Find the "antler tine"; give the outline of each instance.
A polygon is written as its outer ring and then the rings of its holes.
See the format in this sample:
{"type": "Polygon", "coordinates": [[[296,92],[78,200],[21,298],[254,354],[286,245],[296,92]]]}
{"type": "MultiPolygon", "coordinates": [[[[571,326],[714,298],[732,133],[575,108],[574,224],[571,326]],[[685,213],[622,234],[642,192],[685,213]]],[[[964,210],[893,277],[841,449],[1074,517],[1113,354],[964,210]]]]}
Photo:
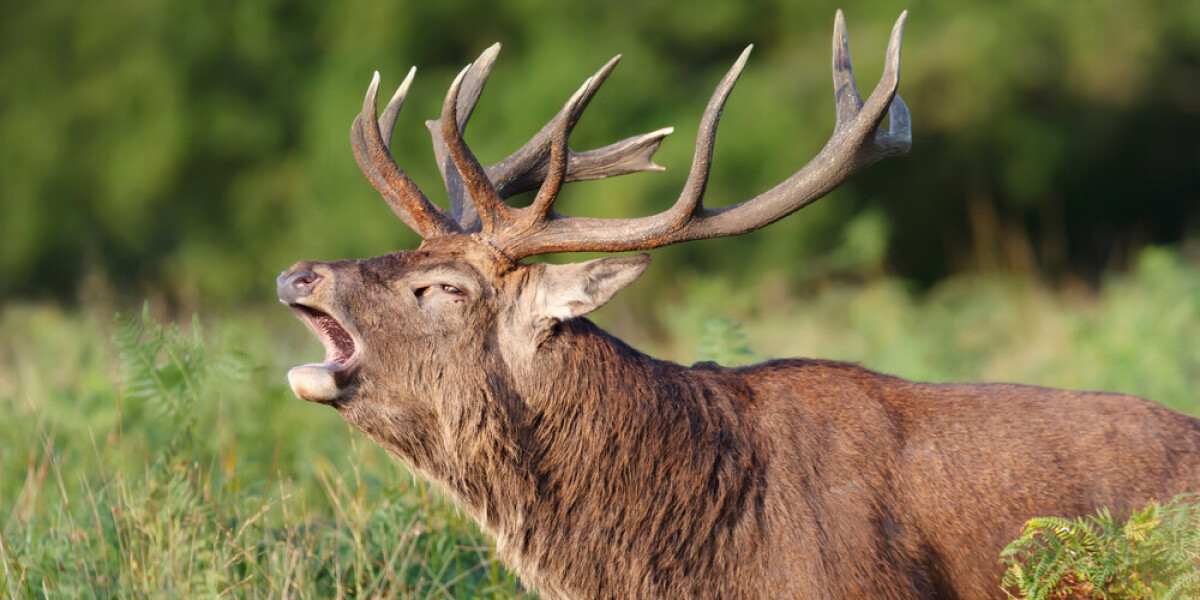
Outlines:
{"type": "Polygon", "coordinates": [[[698,129],[696,145],[692,164],[688,178],[677,202],[666,214],[663,224],[669,227],[665,231],[652,233],[651,238],[683,227],[699,210],[703,210],[702,199],[706,189],[713,157],[715,141],[721,115],[728,98],[742,71],[754,46],[749,44],[715,89],[703,115],[698,129]]]}
{"type": "Polygon", "coordinates": [[[791,177],[764,193],[735,205],[706,211],[675,234],[667,243],[740,234],[766,226],[822,197],[854,173],[886,157],[907,153],[911,146],[911,126],[907,108],[898,96],[900,51],[907,10],[901,13],[891,32],[883,76],[865,103],[858,95],[850,61],[844,18],[839,10],[836,16],[833,40],[833,73],[838,120],[833,133],[821,152],[791,177]],[[893,132],[885,133],[878,128],[890,106],[893,132]]]}
{"type": "Polygon", "coordinates": [[[906,154],[911,148],[912,143],[911,126],[911,117],[906,104],[896,92],[899,82],[900,53],[903,31],[907,17],[907,11],[903,11],[893,28],[889,43],[885,69],[880,83],[881,87],[884,80],[890,80],[891,100],[888,111],[889,117],[889,130],[887,136],[878,131],[876,143],[880,146],[881,157],[906,154]]]}
{"type": "Polygon", "coordinates": [[[864,104],[857,87],[852,68],[848,38],[842,9],[838,9],[836,13],[832,49],[832,69],[837,119],[835,129],[840,128],[858,114],[864,104]]]}
{"type": "MultiPolygon", "coordinates": [[[[436,160],[449,196],[451,215],[465,232],[479,229],[479,218],[473,203],[465,201],[465,193],[462,180],[450,157],[442,133],[442,119],[426,120],[426,125],[431,134],[436,160]]],[[[501,48],[501,43],[496,43],[483,51],[480,55],[470,66],[466,76],[463,80],[457,105],[457,119],[459,130],[464,131],[485,85],[495,60],[501,48]]]]}
{"type": "Polygon", "coordinates": [[[708,210],[701,203],[711,159],[717,124],[727,96],[743,66],[749,47],[716,89],[702,120],[691,172],[680,197],[672,208],[657,215],[632,219],[596,219],[555,215],[534,235],[518,236],[505,240],[501,247],[513,260],[546,252],[645,250],[690,240],[741,234],[768,225],[822,197],[855,172],[883,158],[907,152],[911,146],[911,123],[907,108],[897,95],[901,41],[908,12],[902,12],[891,33],[883,76],[865,103],[857,93],[851,65],[843,15],[839,11],[835,19],[832,68],[837,104],[837,122],[832,135],[820,153],[788,179],[760,195],[731,206],[708,210]],[[887,133],[879,129],[880,121],[890,108],[891,122],[887,133]]]}
{"type": "MultiPolygon", "coordinates": [[[[716,133],[723,108],[752,50],[752,45],[745,49],[714,91],[701,120],[692,167],[686,184],[674,206],[666,212],[652,219],[655,224],[643,235],[653,238],[668,234],[686,224],[700,207],[710,170],[716,133]]],[[[567,166],[567,139],[575,120],[568,118],[557,118],[551,122],[558,124],[551,136],[551,156],[549,172],[521,225],[515,228],[515,236],[522,238],[535,223],[547,220],[562,185],[567,166]]],[[[595,77],[588,79],[566,104],[559,115],[578,114],[579,107],[592,95],[595,77]]]]}
{"type": "MultiPolygon", "coordinates": [[[[903,101],[896,102],[899,82],[900,52],[903,32],[908,13],[904,10],[894,25],[889,39],[884,70],[880,80],[865,103],[858,99],[861,108],[853,119],[845,123],[844,127],[853,139],[863,139],[873,131],[876,137],[869,156],[869,164],[892,155],[907,152],[911,146],[911,128],[909,112],[903,101]],[[885,112],[893,116],[887,133],[878,129],[885,112]]],[[[852,82],[853,75],[849,65],[847,48],[846,70],[852,82]]],[[[839,117],[842,110],[839,105],[839,117]]],[[[837,69],[835,65],[835,81],[837,69]]]]}
{"type": "Polygon", "coordinates": [[[487,48],[470,64],[467,74],[463,79],[456,108],[458,128],[464,131],[481,95],[495,61],[501,48],[501,44],[497,42],[487,48]]]}
{"type": "MultiPolygon", "coordinates": [[[[620,59],[619,55],[609,61],[590,79],[592,83],[568,114],[561,111],[521,148],[505,159],[485,169],[499,197],[503,199],[540,186],[544,181],[551,166],[552,134],[566,119],[573,128],[592,97],[620,59]]],[[[635,136],[595,150],[578,152],[567,149],[567,170],[563,182],[603,178],[635,172],[664,170],[651,159],[664,138],[674,131],[670,127],[635,136]]],[[[474,203],[464,201],[465,192],[462,179],[450,156],[443,133],[443,118],[425,122],[432,134],[435,153],[450,199],[451,215],[463,231],[477,231],[482,227],[474,203]]],[[[496,44],[486,49],[470,67],[462,81],[457,107],[459,128],[463,129],[481,93],[501,45],[496,44]]]]}
{"type": "MultiPolygon", "coordinates": [[[[486,169],[501,198],[507,198],[522,192],[539,187],[548,174],[552,148],[551,137],[564,119],[573,127],[600,87],[621,59],[617,54],[588,79],[591,83],[570,110],[566,106],[532,138],[514,153],[486,169]]],[[[592,151],[581,152],[567,151],[568,161],[565,182],[604,178],[637,172],[656,172],[664,169],[652,161],[652,157],[665,137],[674,131],[668,127],[620,141],[592,151]]]]}
{"type": "Polygon", "coordinates": [[[905,103],[898,94],[896,94],[889,109],[889,130],[887,135],[883,135],[881,131],[877,133],[876,143],[887,148],[880,151],[886,156],[901,155],[906,154],[912,147],[911,120],[910,114],[905,103]]]}
{"type": "MultiPolygon", "coordinates": [[[[375,72],[365,97],[362,110],[353,122],[351,130],[351,141],[356,160],[364,174],[385,199],[395,214],[411,228],[424,238],[432,237],[458,231],[456,224],[440,209],[431,203],[428,199],[396,163],[390,153],[388,143],[383,139],[377,114],[377,96],[380,79],[379,73],[375,72]]],[[[409,77],[391,101],[385,114],[386,128],[390,134],[406,90],[412,76],[411,71],[409,77]]]]}
{"type": "MultiPolygon", "coordinates": [[[[565,118],[560,120],[550,137],[551,148],[548,172],[533,202],[527,210],[528,215],[524,220],[522,229],[531,226],[533,223],[547,219],[552,211],[552,207],[564,183],[569,161],[569,151],[568,141],[570,133],[578,119],[565,118]]],[[[559,114],[579,115],[580,105],[585,103],[595,81],[595,77],[589,77],[580,88],[572,96],[559,114]]]]}
{"type": "Polygon", "coordinates": [[[479,215],[483,233],[490,233],[496,231],[511,220],[512,209],[504,203],[493,187],[485,171],[464,141],[458,121],[457,105],[462,82],[471,66],[467,65],[458,75],[448,90],[444,103],[440,120],[443,139],[450,156],[479,215]]]}
{"type": "Polygon", "coordinates": [[[416,68],[414,65],[409,72],[388,103],[378,121],[384,143],[390,152],[391,139],[394,131],[395,122],[416,73],[416,68]]]}

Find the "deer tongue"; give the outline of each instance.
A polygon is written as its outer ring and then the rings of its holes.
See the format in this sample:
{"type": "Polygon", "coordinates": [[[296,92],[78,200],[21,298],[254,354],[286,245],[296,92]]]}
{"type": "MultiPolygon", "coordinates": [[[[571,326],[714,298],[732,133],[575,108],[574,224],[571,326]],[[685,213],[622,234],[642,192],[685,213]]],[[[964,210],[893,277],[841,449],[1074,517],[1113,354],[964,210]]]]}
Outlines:
{"type": "Polygon", "coordinates": [[[288,373],[288,381],[295,395],[304,400],[313,402],[328,403],[336,400],[339,394],[339,389],[336,379],[336,374],[344,367],[335,361],[316,364],[310,364],[292,368],[288,373]]]}

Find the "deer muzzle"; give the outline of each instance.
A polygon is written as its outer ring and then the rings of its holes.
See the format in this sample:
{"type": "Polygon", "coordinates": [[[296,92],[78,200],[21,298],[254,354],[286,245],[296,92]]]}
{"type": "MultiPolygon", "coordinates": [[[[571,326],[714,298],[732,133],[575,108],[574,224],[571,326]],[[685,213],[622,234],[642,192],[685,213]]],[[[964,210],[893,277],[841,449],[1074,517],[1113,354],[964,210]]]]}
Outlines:
{"type": "Polygon", "coordinates": [[[313,294],[325,278],[304,263],[300,263],[281,274],[277,279],[277,291],[280,301],[288,306],[316,335],[325,347],[326,353],[324,362],[308,364],[292,368],[288,374],[289,385],[300,399],[322,403],[333,403],[338,399],[352,372],[359,344],[342,320],[319,307],[321,294],[313,294]]]}
{"type": "Polygon", "coordinates": [[[294,305],[302,298],[309,295],[320,281],[322,277],[310,269],[299,269],[293,268],[281,274],[277,279],[277,293],[281,302],[288,305],[294,305]]]}

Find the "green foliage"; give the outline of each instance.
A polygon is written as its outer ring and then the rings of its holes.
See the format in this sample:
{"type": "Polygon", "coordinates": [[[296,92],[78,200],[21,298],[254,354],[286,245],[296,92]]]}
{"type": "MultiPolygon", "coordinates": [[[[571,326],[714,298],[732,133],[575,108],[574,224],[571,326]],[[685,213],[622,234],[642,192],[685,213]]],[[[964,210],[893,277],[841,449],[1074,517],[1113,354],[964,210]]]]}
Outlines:
{"type": "Polygon", "coordinates": [[[1028,520],[1019,538],[1008,545],[999,556],[1008,567],[1003,586],[1021,598],[1032,600],[1079,598],[1113,600],[1154,598],[1159,600],[1200,597],[1200,507],[1195,496],[1182,496],[1164,505],[1152,501],[1144,510],[1134,512],[1124,522],[1102,508],[1097,514],[1079,518],[1041,517],[1028,520]]]}
{"type": "MultiPolygon", "coordinates": [[[[812,293],[796,294],[773,276],[751,286],[726,273],[680,280],[683,302],[652,302],[653,316],[666,332],[653,351],[685,361],[695,360],[695,349],[703,345],[703,328],[696,326],[718,316],[739,322],[758,359],[802,356],[851,361],[883,372],[923,381],[1010,381],[1054,387],[1119,392],[1145,397],[1186,413],[1200,413],[1200,344],[1200,268],[1167,249],[1151,248],[1136,256],[1132,274],[1110,274],[1096,294],[1075,288],[1057,294],[1029,281],[1011,277],[957,277],[922,293],[895,279],[821,283],[812,293]]],[[[638,328],[613,329],[625,338],[638,334],[638,328]]],[[[628,290],[636,294],[645,283],[638,281],[628,290]]]]}
{"type": "MultiPolygon", "coordinates": [[[[462,513],[325,407],[298,401],[286,386],[286,368],[323,357],[323,348],[290,313],[277,307],[204,318],[205,327],[156,323],[142,310],[120,321],[38,305],[0,305],[0,591],[0,597],[276,597],[512,598],[525,595],[494,558],[489,542],[462,513]]],[[[1056,293],[1023,280],[955,277],[920,295],[894,279],[831,281],[800,294],[774,280],[744,286],[725,278],[680,276],[674,291],[636,282],[657,294],[652,322],[660,331],[656,344],[637,346],[663,358],[691,362],[699,350],[730,364],[773,357],[806,356],[860,361],[867,367],[913,379],[1017,382],[1138,394],[1196,415],[1200,379],[1200,268],[1170,250],[1155,249],[1138,256],[1133,273],[1110,276],[1096,293],[1056,293]]],[[[656,329],[609,306],[595,315],[616,335],[627,339],[656,329]]]]}
{"type": "Polygon", "coordinates": [[[128,413],[114,435],[119,454],[129,453],[123,435],[150,436],[142,467],[123,467],[119,457],[94,445],[95,468],[70,465],[71,440],[56,440],[52,433],[40,432],[44,464],[24,485],[13,512],[0,534],[0,586],[10,598],[101,597],[342,597],[514,598],[521,595],[514,579],[500,569],[487,542],[472,525],[443,500],[399,471],[364,476],[355,465],[349,478],[334,471],[325,460],[314,467],[326,504],[311,507],[291,479],[266,480],[241,488],[236,478],[236,446],[202,444],[215,422],[196,409],[206,402],[221,402],[219,388],[244,379],[244,358],[206,343],[197,318],[189,330],[155,322],[144,308],[141,314],[120,318],[113,340],[120,360],[120,391],[128,413]],[[385,484],[370,480],[386,474],[385,484]]]}
{"type": "Polygon", "coordinates": [[[739,324],[730,319],[722,317],[714,317],[704,323],[701,335],[701,341],[697,349],[698,358],[702,361],[713,361],[723,365],[731,366],[748,362],[753,353],[739,324]]]}
{"type": "MultiPolygon", "coordinates": [[[[887,34],[901,6],[860,0],[836,3],[787,0],[570,3],[536,0],[516,3],[229,0],[199,3],[110,0],[100,3],[1,1],[0,9],[0,198],[0,295],[71,297],[86,274],[112,279],[121,290],[153,290],[230,305],[270,296],[270,277],[295,260],[372,256],[416,243],[358,172],[346,136],[373,70],[381,70],[385,97],[412,64],[421,67],[396,131],[396,158],[435,201],[444,196],[422,120],[435,115],[452,75],[495,40],[505,46],[467,135],[481,161],[496,162],[521,145],[553,115],[581,80],[617,52],[626,56],[573,134],[573,147],[583,150],[668,125],[678,127],[658,157],[669,172],[570,185],[562,197],[563,211],[592,216],[635,216],[660,211],[677,192],[690,163],[693,131],[712,88],[744,45],[757,44],[750,64],[725,111],[707,200],[712,207],[729,204],[775,185],[821,148],[833,124],[828,42],[835,8],[845,7],[861,89],[869,91],[880,71],[887,34]]],[[[836,250],[833,270],[874,276],[883,267],[928,281],[970,268],[1025,242],[1050,276],[1119,263],[1130,245],[1179,242],[1195,224],[1193,142],[1200,134],[1195,103],[1200,16],[1194,2],[1144,0],[968,2],[930,0],[910,6],[901,91],[913,112],[916,140],[912,156],[877,165],[819,204],[752,236],[664,251],[646,278],[665,282],[671,266],[734,270],[751,282],[779,259],[805,264],[836,250]]]]}
{"type": "Polygon", "coordinates": [[[118,326],[113,341],[120,363],[120,392],[129,400],[140,403],[153,414],[157,430],[170,432],[160,458],[167,462],[179,458],[190,459],[194,450],[192,446],[196,431],[195,408],[213,381],[234,382],[242,378],[244,366],[233,353],[220,353],[214,358],[205,342],[198,316],[193,316],[190,334],[186,333],[176,324],[162,325],[153,320],[146,303],[140,315],[133,314],[118,316],[118,326]]]}

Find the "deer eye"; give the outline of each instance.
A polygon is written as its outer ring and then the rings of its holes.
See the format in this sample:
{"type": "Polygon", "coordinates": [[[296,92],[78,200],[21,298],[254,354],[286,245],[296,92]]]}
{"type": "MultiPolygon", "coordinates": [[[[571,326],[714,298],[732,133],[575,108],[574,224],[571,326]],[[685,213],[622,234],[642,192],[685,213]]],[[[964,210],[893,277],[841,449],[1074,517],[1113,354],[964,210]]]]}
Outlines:
{"type": "Polygon", "coordinates": [[[433,284],[435,285],[426,286],[414,289],[413,294],[418,298],[423,298],[432,290],[440,291],[456,297],[466,297],[466,292],[455,286],[448,284],[433,284]]]}

